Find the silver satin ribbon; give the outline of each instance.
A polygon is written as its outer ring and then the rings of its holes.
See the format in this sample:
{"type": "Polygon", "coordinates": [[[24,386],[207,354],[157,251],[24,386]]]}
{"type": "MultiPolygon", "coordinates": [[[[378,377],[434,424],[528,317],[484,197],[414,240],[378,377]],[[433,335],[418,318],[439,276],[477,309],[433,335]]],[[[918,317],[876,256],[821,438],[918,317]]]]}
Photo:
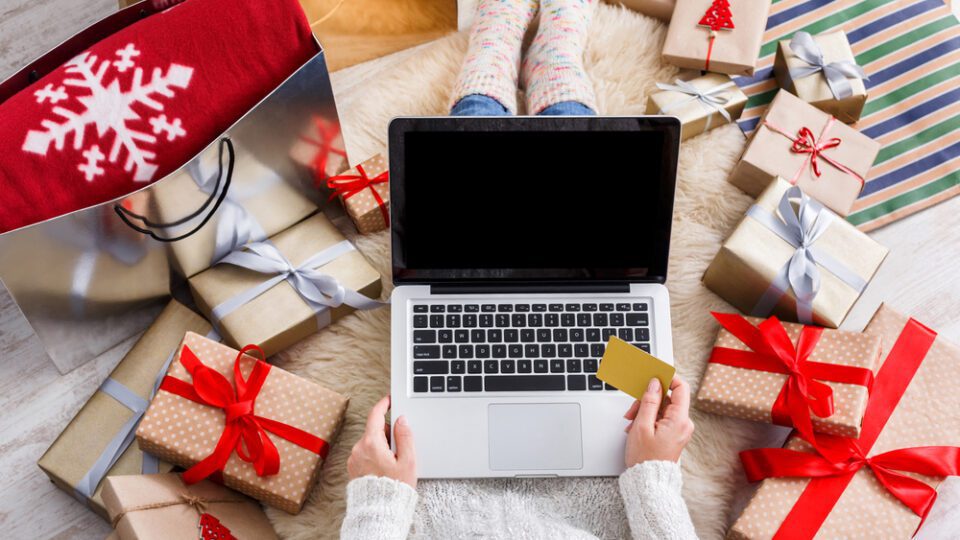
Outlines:
{"type": "MultiPolygon", "coordinates": [[[[91,498],[102,480],[135,439],[135,431],[149,405],[149,401],[141,397],[121,383],[111,378],[107,378],[98,390],[110,396],[133,413],[107,445],[84,476],[74,488],[76,497],[82,500],[91,498]]],[[[156,393],[171,364],[176,352],[176,348],[170,354],[157,374],[150,395],[150,401],[156,393]]],[[[144,452],[142,456],[141,474],[154,474],[159,472],[159,463],[156,457],[144,452]]],[[[207,339],[219,340],[219,336],[214,329],[206,334],[207,339]]]]}
{"type": "Polygon", "coordinates": [[[728,123],[732,121],[730,114],[723,106],[730,101],[730,97],[721,97],[716,94],[736,85],[732,81],[704,90],[700,90],[689,82],[677,79],[674,84],[656,83],[657,87],[662,90],[679,92],[688,95],[689,98],[668,105],[660,109],[659,114],[666,114],[670,111],[693,101],[697,101],[711,112],[707,117],[705,131],[710,129],[712,121],[712,112],[718,112],[728,123]]]}
{"type": "Polygon", "coordinates": [[[822,72],[833,95],[837,99],[842,99],[852,96],[853,92],[852,85],[848,79],[856,79],[869,80],[862,68],[854,62],[848,60],[826,63],[821,49],[810,34],[803,31],[795,32],[789,46],[795,55],[809,66],[789,68],[790,76],[795,79],[803,78],[817,73],[822,72]]]}
{"type": "Polygon", "coordinates": [[[777,215],[772,214],[758,205],[751,206],[747,214],[795,248],[793,255],[778,272],[776,277],[751,311],[751,315],[765,317],[770,314],[782,296],[792,289],[796,298],[798,321],[811,325],[813,316],[813,302],[820,289],[820,266],[860,293],[866,287],[866,281],[852,271],[841,262],[817,247],[815,243],[829,227],[835,216],[818,203],[807,196],[795,185],[786,191],[779,203],[777,215]],[[791,200],[799,200],[799,207],[794,210],[791,200]]]}
{"type": "Polygon", "coordinates": [[[230,264],[256,272],[273,276],[260,284],[250,288],[224,301],[212,309],[211,317],[216,325],[232,312],[286,280],[313,310],[317,317],[318,329],[330,324],[330,308],[345,304],[357,309],[365,310],[380,307],[385,304],[369,298],[355,291],[343,287],[336,278],[316,270],[355,248],[349,241],[344,240],[323,250],[309,258],[298,266],[294,266],[273,244],[264,242],[248,244],[243,251],[233,252],[221,260],[219,264],[230,264]]]}

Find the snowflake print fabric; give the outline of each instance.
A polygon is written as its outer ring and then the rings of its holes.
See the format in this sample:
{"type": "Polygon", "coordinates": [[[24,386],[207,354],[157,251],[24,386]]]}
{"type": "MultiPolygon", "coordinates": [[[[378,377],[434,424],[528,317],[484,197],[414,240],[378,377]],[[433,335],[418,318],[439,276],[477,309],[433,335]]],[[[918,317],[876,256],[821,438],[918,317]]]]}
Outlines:
{"type": "Polygon", "coordinates": [[[231,0],[189,0],[132,25],[90,47],[0,105],[0,127],[5,135],[0,142],[0,191],[5,212],[0,213],[0,233],[120,197],[161,179],[197,154],[318,51],[306,19],[296,0],[280,0],[239,4],[231,0]]]}

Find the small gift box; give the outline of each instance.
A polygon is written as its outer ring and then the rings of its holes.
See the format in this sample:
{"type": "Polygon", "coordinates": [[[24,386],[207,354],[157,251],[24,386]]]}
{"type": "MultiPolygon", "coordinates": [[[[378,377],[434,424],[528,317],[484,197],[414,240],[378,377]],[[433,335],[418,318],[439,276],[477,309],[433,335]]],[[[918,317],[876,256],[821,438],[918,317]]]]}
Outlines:
{"type": "Polygon", "coordinates": [[[796,32],[791,40],[783,40],[778,43],[774,66],[774,73],[780,87],[796,95],[806,102],[846,123],[852,123],[858,120],[868,96],[863,80],[868,79],[862,68],[856,63],[844,30],[836,30],[815,36],[803,31],[796,32]]]}
{"type": "MultiPolygon", "coordinates": [[[[173,265],[184,277],[191,277],[212,266],[223,257],[247,243],[261,241],[293,225],[316,211],[317,207],[298,187],[290,183],[280,174],[259,161],[249,152],[240,150],[237,155],[232,181],[222,202],[210,222],[189,236],[168,244],[173,265]]],[[[187,167],[158,184],[153,190],[157,213],[163,223],[174,222],[187,216],[223,190],[223,168],[214,160],[190,161],[187,167]]],[[[185,233],[198,224],[198,217],[166,231],[167,236],[174,237],[185,233]]]]}
{"type": "Polygon", "coordinates": [[[887,249],[807,196],[799,188],[778,177],[760,196],[722,246],[703,276],[704,285],[744,313],[764,317],[774,314],[781,319],[835,328],[839,326],[888,253],[887,249]]]}
{"type": "Polygon", "coordinates": [[[173,356],[185,332],[192,331],[207,334],[212,327],[197,314],[175,301],[171,301],[96,392],[79,411],[56,440],[39,460],[38,465],[57,486],[83,501],[106,520],[107,514],[101,494],[103,478],[110,476],[169,471],[173,467],[143,453],[133,439],[133,434],[173,356]]]}
{"type": "Polygon", "coordinates": [[[879,366],[882,342],[878,337],[857,333],[781,322],[776,319],[745,318],[740,315],[713,313],[721,327],[697,395],[697,408],[706,412],[793,427],[811,441],[815,432],[858,438],[874,373],[879,366]]]}
{"type": "Polygon", "coordinates": [[[763,38],[770,4],[770,0],[677,0],[662,51],[664,61],[681,67],[737,75],[753,75],[763,38]]]}
{"type": "Polygon", "coordinates": [[[245,354],[258,347],[248,346],[239,351],[188,332],[180,349],[136,433],[141,448],[188,470],[182,476],[189,485],[219,472],[225,485],[291,514],[298,513],[318,478],[319,470],[342,421],[348,400],[339,394],[245,354]]]}
{"type": "Polygon", "coordinates": [[[290,150],[290,156],[295,162],[308,169],[313,177],[315,187],[322,190],[325,186],[328,178],[339,173],[347,168],[348,164],[344,141],[339,123],[320,116],[314,116],[290,150]]]}
{"type": "Polygon", "coordinates": [[[266,242],[248,244],[243,250],[231,253],[215,266],[189,279],[189,285],[200,310],[208,316],[229,345],[257,344],[270,356],[301,340],[355,309],[371,309],[383,305],[375,300],[381,293],[380,275],[323,214],[317,214],[276,235],[266,242]]]}
{"type": "Polygon", "coordinates": [[[670,21],[673,10],[675,6],[675,0],[606,0],[606,2],[615,5],[622,5],[627,8],[642,14],[650,16],[666,22],[670,21]]]}
{"type": "Polygon", "coordinates": [[[781,90],[767,109],[746,147],[740,160],[731,173],[730,182],[749,194],[756,196],[766,188],[774,178],[780,175],[838,214],[846,216],[862,190],[870,169],[880,149],[879,143],[787,92],[781,90]]]}
{"type": "Polygon", "coordinates": [[[651,95],[648,99],[646,114],[665,114],[678,117],[682,124],[682,141],[721,125],[735,121],[742,113],[748,98],[728,76],[715,73],[709,73],[701,77],[688,81],[676,80],[674,84],[657,83],[657,87],[662,91],[651,95]]]}
{"type": "Polygon", "coordinates": [[[217,540],[243,539],[272,540],[277,537],[269,521],[259,505],[249,498],[209,481],[186,485],[178,474],[169,473],[134,476],[117,476],[106,479],[104,490],[104,499],[118,540],[158,540],[181,539],[217,540]]]}
{"type": "Polygon", "coordinates": [[[873,384],[859,439],[817,435],[816,449],[799,437],[791,437],[783,448],[749,450],[740,454],[749,480],[763,482],[726,537],[737,540],[780,538],[804,539],[821,538],[865,539],[912,537],[936,498],[936,489],[945,476],[960,474],[960,393],[954,391],[960,382],[960,349],[938,337],[933,330],[885,306],[881,306],[865,330],[865,334],[883,339],[887,352],[873,384]]]}
{"type": "Polygon", "coordinates": [[[368,234],[389,228],[389,210],[390,195],[388,182],[389,172],[386,158],[378,154],[343,174],[331,177],[327,181],[327,186],[333,191],[331,198],[338,196],[351,219],[361,234],[368,234]]]}

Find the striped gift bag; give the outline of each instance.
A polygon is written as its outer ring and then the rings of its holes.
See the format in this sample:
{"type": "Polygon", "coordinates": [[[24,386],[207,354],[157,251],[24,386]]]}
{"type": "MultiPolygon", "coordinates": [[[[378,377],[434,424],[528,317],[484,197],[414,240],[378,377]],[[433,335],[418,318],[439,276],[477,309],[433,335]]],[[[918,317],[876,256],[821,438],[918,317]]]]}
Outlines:
{"type": "Polygon", "coordinates": [[[738,124],[746,135],[755,129],[764,110],[778,90],[771,72],[778,40],[787,39],[800,29],[815,34],[838,28],[846,32],[858,64],[863,66],[870,79],[866,84],[869,95],[861,119],[853,126],[883,144],[862,194],[847,219],[864,231],[872,230],[940,202],[960,193],[960,23],[943,0],[773,0],[756,73],[753,77],[738,77],[734,79],[750,98],[738,124]]]}

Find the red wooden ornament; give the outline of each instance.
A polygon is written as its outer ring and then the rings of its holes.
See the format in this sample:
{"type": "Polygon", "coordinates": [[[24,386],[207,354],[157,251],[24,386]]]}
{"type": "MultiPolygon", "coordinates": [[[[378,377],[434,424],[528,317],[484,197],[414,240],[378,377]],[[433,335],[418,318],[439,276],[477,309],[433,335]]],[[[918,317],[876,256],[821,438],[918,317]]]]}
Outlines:
{"type": "Polygon", "coordinates": [[[227,527],[222,524],[216,517],[208,513],[201,513],[198,527],[200,531],[200,540],[238,540],[227,527]]]}
{"type": "Polygon", "coordinates": [[[723,30],[732,30],[734,26],[730,9],[730,5],[728,0],[715,0],[705,13],[697,25],[710,28],[712,31],[723,30]]]}

